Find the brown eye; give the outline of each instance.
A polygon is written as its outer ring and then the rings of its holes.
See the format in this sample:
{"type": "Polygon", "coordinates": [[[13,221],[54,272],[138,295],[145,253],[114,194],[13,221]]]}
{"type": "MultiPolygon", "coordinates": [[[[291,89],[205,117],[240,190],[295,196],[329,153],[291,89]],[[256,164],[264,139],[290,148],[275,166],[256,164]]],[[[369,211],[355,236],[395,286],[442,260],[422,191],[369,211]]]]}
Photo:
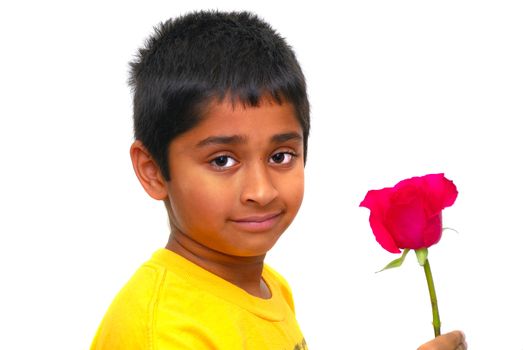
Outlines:
{"type": "Polygon", "coordinates": [[[233,166],[237,163],[237,161],[231,157],[223,155],[224,156],[219,156],[215,158],[210,162],[215,168],[222,169],[226,169],[233,166]]]}
{"type": "Polygon", "coordinates": [[[274,163],[282,163],[285,159],[285,154],[283,153],[278,153],[274,155],[271,158],[274,163]]]}
{"type": "Polygon", "coordinates": [[[288,152],[279,152],[274,154],[270,157],[270,161],[271,163],[280,164],[285,164],[289,163],[294,159],[295,155],[288,152]]]}
{"type": "Polygon", "coordinates": [[[227,165],[228,157],[224,156],[219,156],[221,157],[217,157],[214,161],[214,163],[218,166],[222,167],[227,165]]]}

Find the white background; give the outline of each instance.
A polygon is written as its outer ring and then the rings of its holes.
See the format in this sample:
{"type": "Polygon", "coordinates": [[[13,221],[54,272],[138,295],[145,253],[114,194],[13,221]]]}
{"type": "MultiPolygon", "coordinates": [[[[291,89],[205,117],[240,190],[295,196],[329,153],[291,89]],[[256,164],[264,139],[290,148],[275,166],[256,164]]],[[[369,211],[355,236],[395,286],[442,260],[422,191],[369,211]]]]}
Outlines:
{"type": "Polygon", "coordinates": [[[521,336],[523,307],[521,271],[523,172],[521,168],[523,96],[523,10],[517,1],[367,1],[291,3],[280,1],[192,1],[109,2],[23,1],[0,4],[0,169],[0,341],[4,349],[87,349],[110,300],[138,266],[167,241],[168,227],[163,205],[147,197],[133,173],[127,152],[132,139],[130,92],[126,84],[129,61],[158,22],[195,9],[252,10],[271,23],[293,45],[308,80],[312,119],[305,201],[295,222],[268,257],[268,261],[287,277],[294,290],[298,319],[311,349],[413,349],[432,337],[431,312],[423,272],[411,255],[402,268],[377,274],[373,273],[395,257],[382,249],[375,241],[368,224],[368,209],[358,207],[367,190],[391,186],[403,178],[441,171],[454,181],[460,193],[454,206],[444,210],[444,224],[460,232],[446,231],[440,244],[429,250],[440,306],[443,330],[464,329],[471,349],[523,349],[521,336]]]}

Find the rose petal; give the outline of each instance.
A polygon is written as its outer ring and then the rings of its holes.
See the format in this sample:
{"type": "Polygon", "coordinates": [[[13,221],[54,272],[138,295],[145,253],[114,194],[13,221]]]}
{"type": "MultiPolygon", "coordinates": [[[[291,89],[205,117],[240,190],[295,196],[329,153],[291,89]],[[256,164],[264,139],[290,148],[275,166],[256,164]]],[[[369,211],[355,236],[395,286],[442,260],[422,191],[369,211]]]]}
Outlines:
{"type": "Polygon", "coordinates": [[[372,190],[368,191],[364,199],[360,204],[360,207],[365,207],[371,210],[371,211],[375,209],[382,211],[388,208],[389,199],[392,192],[392,188],[384,188],[380,190],[372,190]]]}
{"type": "Polygon", "coordinates": [[[399,249],[390,233],[384,225],[384,216],[389,206],[389,200],[392,189],[390,188],[385,188],[380,190],[372,190],[367,193],[364,199],[360,204],[360,207],[365,207],[371,210],[370,211],[369,222],[374,235],[377,241],[383,248],[392,253],[400,253],[399,249]]]}
{"type": "Polygon", "coordinates": [[[440,211],[440,213],[430,218],[428,218],[422,235],[423,239],[423,247],[429,247],[439,242],[441,238],[442,234],[442,216],[440,211]]]}
{"type": "Polygon", "coordinates": [[[384,225],[380,217],[371,213],[369,220],[370,225],[375,237],[377,242],[386,250],[392,253],[399,253],[401,252],[398,247],[396,243],[387,229],[384,225]]]}
{"type": "Polygon", "coordinates": [[[440,212],[445,208],[453,205],[457,197],[458,193],[457,189],[453,182],[445,178],[443,173],[439,174],[431,174],[423,177],[424,185],[423,183],[423,188],[427,202],[428,216],[432,216],[440,212]]]}
{"type": "Polygon", "coordinates": [[[426,217],[422,199],[419,198],[419,196],[411,197],[411,202],[403,203],[399,205],[393,202],[387,213],[385,220],[385,224],[389,229],[395,241],[399,248],[420,249],[423,245],[423,239],[422,234],[426,224],[426,217]]]}
{"type": "Polygon", "coordinates": [[[441,213],[443,209],[453,204],[457,198],[458,192],[453,182],[445,178],[443,173],[431,174],[420,177],[413,177],[399,182],[392,188],[384,188],[380,190],[370,190],[360,205],[371,210],[369,221],[373,232],[379,244],[385,249],[391,252],[399,253],[401,249],[416,249],[427,248],[441,240],[442,226],[441,213]]]}

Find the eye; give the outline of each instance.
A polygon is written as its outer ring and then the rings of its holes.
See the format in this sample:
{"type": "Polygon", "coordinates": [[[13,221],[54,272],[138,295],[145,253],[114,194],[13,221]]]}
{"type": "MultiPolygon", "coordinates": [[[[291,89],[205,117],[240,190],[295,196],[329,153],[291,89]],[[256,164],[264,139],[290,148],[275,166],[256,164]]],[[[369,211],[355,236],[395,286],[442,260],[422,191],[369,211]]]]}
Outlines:
{"type": "Polygon", "coordinates": [[[230,156],[223,155],[215,158],[210,161],[210,164],[214,167],[218,169],[226,169],[231,167],[237,164],[238,162],[230,156]]]}
{"type": "Polygon", "coordinates": [[[296,155],[290,152],[280,152],[273,154],[270,158],[270,163],[279,164],[287,164],[291,162],[296,156],[296,155]]]}

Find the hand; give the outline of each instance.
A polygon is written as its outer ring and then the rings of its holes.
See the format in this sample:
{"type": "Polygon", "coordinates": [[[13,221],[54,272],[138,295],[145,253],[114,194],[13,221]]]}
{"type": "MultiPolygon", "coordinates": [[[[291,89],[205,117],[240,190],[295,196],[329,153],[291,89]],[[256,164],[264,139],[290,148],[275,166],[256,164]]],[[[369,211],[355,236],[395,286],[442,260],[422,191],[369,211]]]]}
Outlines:
{"type": "Polygon", "coordinates": [[[467,344],[465,340],[465,335],[460,331],[452,331],[454,332],[447,333],[437,337],[434,339],[420,346],[418,350],[467,350],[467,344]]]}

